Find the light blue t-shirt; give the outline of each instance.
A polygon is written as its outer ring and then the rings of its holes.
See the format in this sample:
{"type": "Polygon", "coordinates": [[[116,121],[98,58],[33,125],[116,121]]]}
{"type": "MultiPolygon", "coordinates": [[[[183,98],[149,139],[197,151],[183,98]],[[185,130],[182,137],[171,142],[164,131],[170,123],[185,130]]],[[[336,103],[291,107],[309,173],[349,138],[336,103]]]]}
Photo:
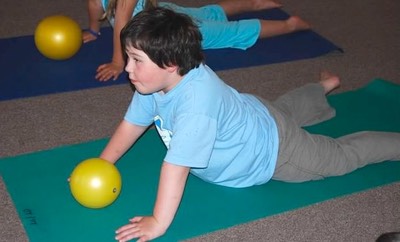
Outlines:
{"type": "MultiPolygon", "coordinates": [[[[206,5],[198,8],[184,7],[168,2],[158,2],[159,6],[171,9],[176,12],[186,14],[191,17],[198,26],[203,38],[202,43],[203,49],[235,48],[244,50],[254,45],[258,39],[261,29],[261,25],[259,19],[245,19],[238,21],[229,21],[223,9],[219,5],[215,4],[206,5]]],[[[146,2],[145,0],[138,0],[132,15],[133,17],[144,9],[146,2]]],[[[102,4],[105,11],[109,0],[102,0],[102,4]]],[[[114,25],[114,18],[108,20],[113,27],[114,25]]]]}
{"type": "Polygon", "coordinates": [[[265,106],[254,96],[247,94],[241,94],[223,82],[208,66],[201,65],[187,73],[177,86],[165,94],[156,93],[149,95],[142,95],[136,91],[125,116],[125,120],[136,125],[147,126],[154,122],[159,133],[168,149],[165,161],[176,165],[191,167],[191,173],[208,182],[231,187],[246,187],[265,183],[270,180],[273,174],[277,158],[279,144],[277,126],[265,106]]]}

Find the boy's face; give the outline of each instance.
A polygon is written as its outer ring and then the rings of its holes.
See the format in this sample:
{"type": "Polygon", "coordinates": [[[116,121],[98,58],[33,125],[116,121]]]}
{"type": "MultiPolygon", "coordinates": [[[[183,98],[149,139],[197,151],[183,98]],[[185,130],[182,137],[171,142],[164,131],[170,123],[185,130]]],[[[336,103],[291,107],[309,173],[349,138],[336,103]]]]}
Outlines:
{"type": "Polygon", "coordinates": [[[161,68],[150,59],[146,53],[140,50],[136,49],[132,47],[128,47],[126,52],[128,56],[127,64],[125,69],[129,74],[129,78],[132,84],[135,86],[136,90],[142,94],[149,94],[161,91],[165,93],[172,89],[179,81],[182,78],[177,74],[177,70],[176,66],[170,67],[161,68]]]}

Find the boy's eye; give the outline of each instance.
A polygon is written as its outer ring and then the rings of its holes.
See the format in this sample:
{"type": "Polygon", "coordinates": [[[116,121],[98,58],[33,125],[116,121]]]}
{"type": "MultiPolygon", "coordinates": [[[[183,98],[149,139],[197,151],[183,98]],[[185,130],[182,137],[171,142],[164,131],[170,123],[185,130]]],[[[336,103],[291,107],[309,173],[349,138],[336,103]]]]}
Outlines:
{"type": "Polygon", "coordinates": [[[135,62],[135,63],[140,61],[138,59],[133,57],[129,57],[130,61],[135,62]]]}

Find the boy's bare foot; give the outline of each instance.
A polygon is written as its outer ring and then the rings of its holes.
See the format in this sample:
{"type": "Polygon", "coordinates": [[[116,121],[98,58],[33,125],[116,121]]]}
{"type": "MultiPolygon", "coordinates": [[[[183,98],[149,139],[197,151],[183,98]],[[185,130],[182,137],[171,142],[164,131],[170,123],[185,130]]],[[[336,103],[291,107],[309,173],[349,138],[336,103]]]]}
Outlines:
{"type": "Polygon", "coordinates": [[[290,16],[286,21],[286,22],[291,30],[293,32],[310,29],[311,28],[310,24],[305,21],[299,17],[297,16],[290,16]]]}
{"type": "Polygon", "coordinates": [[[331,73],[327,71],[322,71],[320,74],[320,83],[323,87],[325,91],[325,94],[328,94],[340,86],[340,79],[338,76],[331,73]]]}

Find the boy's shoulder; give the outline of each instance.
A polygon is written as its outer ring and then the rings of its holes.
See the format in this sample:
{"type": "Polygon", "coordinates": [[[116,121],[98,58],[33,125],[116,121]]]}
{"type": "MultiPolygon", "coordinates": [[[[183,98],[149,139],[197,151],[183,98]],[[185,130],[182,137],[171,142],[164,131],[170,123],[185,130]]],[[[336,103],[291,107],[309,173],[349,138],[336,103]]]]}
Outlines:
{"type": "Polygon", "coordinates": [[[222,83],[224,83],[214,71],[206,65],[205,64],[201,64],[198,68],[193,69],[188,73],[186,77],[187,81],[191,83],[192,86],[195,86],[199,88],[199,92],[203,91],[208,92],[216,88],[220,88],[222,83]]]}
{"type": "Polygon", "coordinates": [[[215,72],[207,66],[203,64],[196,68],[191,70],[185,77],[179,91],[179,95],[182,99],[178,102],[184,102],[189,101],[194,103],[198,103],[205,106],[215,106],[219,104],[217,103],[223,102],[223,99],[227,98],[232,94],[231,90],[232,88],[223,82],[215,72]]]}

